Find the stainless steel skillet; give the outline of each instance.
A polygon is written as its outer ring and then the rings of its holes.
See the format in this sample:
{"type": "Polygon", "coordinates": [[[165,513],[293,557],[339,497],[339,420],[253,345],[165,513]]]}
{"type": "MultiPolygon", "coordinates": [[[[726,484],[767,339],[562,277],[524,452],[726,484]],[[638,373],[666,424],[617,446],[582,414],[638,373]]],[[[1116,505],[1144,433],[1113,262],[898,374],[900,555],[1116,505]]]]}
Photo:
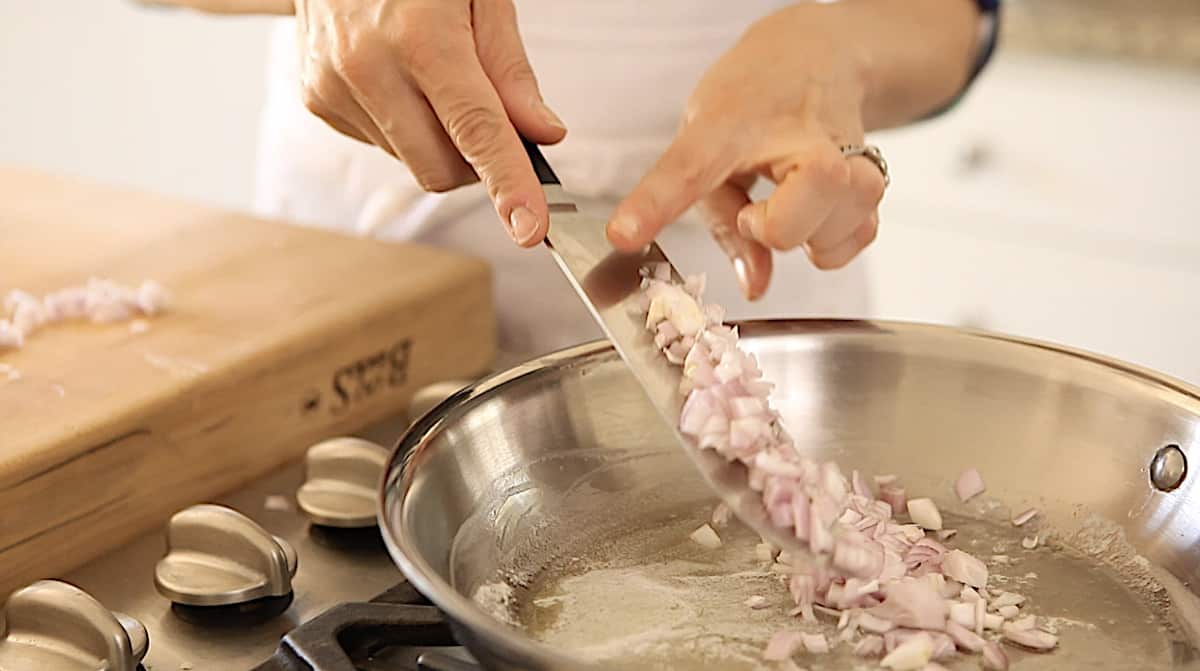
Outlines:
{"type": "MultiPolygon", "coordinates": [[[[1048,656],[1012,652],[1014,670],[1197,669],[1191,624],[1197,619],[1192,587],[1200,573],[1200,500],[1188,465],[1200,440],[1200,391],[1178,381],[1111,359],[1048,344],[955,329],[895,323],[798,320],[741,324],[743,339],[780,390],[774,401],[800,446],[870,474],[897,473],[913,491],[934,497],[961,531],[955,541],[989,560],[1006,587],[1028,596],[1030,612],[1051,618],[1061,633],[1060,649],[1048,656]],[[966,506],[955,505],[951,484],[961,470],[974,465],[985,476],[988,494],[966,506]],[[1009,517],[1030,506],[1042,512],[1029,526],[1013,529],[1009,517]],[[1029,552],[1019,541],[1035,534],[1045,544],[1029,552]]],[[[752,535],[727,530],[723,551],[706,555],[685,537],[711,510],[713,495],[653,416],[635,382],[608,343],[594,343],[531,362],[461,391],[417,422],[397,445],[381,489],[380,521],[390,550],[406,576],[453,620],[460,639],[487,668],[539,670],[590,668],[757,668],[753,654],[785,620],[786,597],[766,578],[753,576],[752,535]],[[741,604],[748,588],[770,596],[773,608],[752,612],[741,604]]],[[[837,655],[801,661],[811,670],[856,668],[837,655]]],[[[978,669],[978,657],[947,663],[950,669],[978,669]]]]}

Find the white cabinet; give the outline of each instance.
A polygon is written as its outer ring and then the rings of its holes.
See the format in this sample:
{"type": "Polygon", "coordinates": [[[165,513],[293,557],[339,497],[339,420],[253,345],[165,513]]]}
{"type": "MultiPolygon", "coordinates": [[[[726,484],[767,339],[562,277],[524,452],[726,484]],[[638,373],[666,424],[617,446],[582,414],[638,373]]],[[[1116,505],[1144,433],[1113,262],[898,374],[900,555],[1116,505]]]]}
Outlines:
{"type": "Polygon", "coordinates": [[[966,101],[945,119],[871,138],[886,151],[895,179],[883,206],[881,234],[870,253],[875,315],[882,317],[965,325],[1064,343],[1130,360],[1200,384],[1200,358],[1191,344],[1200,341],[1200,223],[1195,211],[1200,184],[1200,76],[1115,66],[1005,57],[998,60],[966,101]]]}

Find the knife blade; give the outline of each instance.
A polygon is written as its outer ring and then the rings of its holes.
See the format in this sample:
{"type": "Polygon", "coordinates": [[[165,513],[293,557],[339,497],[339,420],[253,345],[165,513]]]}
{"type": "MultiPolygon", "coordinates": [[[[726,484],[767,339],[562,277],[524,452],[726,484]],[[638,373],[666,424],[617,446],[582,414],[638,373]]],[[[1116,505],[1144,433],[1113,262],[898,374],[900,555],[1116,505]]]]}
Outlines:
{"type": "Polygon", "coordinates": [[[793,534],[772,525],[760,493],[749,487],[747,469],[737,461],[729,462],[712,450],[701,450],[694,440],[677,429],[685,396],[679,391],[683,368],[670,364],[654,341],[653,334],[645,327],[645,316],[640,304],[641,267],[658,263],[668,263],[673,281],[682,283],[682,277],[657,243],[651,243],[639,253],[627,254],[616,251],[606,239],[606,221],[585,214],[565,191],[537,145],[523,139],[526,150],[547,198],[550,220],[545,244],[591,314],[606,335],[681,448],[686,453],[708,484],[737,517],[770,542],[796,556],[806,556],[810,551],[793,534]]]}

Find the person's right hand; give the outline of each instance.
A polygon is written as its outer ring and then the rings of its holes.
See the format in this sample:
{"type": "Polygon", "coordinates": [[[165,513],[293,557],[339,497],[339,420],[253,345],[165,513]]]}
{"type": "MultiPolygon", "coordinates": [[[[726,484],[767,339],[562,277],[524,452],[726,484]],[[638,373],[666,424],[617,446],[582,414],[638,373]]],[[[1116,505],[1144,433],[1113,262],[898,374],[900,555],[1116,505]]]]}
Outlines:
{"type": "Polygon", "coordinates": [[[528,247],[543,241],[548,225],[547,202],[517,133],[538,144],[557,144],[567,132],[559,119],[544,103],[521,41],[512,0],[295,0],[305,106],[339,132],[379,147],[403,161],[425,191],[443,192],[481,179],[510,235],[518,244],[528,247]]]}

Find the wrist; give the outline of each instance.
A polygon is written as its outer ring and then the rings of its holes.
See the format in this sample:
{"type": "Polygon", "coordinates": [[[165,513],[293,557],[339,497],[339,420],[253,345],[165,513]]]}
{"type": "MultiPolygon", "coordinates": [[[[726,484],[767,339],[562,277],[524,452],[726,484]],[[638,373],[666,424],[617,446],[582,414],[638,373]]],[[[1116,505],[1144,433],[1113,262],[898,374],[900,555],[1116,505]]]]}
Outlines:
{"type": "Polygon", "coordinates": [[[864,130],[875,130],[911,122],[953,101],[967,85],[979,56],[980,14],[976,0],[873,0],[869,2],[800,3],[780,11],[788,38],[795,58],[816,59],[860,91],[864,130]]]}
{"type": "Polygon", "coordinates": [[[873,21],[879,28],[877,35],[880,52],[871,79],[866,109],[869,128],[887,128],[912,122],[927,116],[958,98],[969,82],[979,55],[980,13],[976,0],[879,0],[859,6],[864,21],[873,21]]]}

